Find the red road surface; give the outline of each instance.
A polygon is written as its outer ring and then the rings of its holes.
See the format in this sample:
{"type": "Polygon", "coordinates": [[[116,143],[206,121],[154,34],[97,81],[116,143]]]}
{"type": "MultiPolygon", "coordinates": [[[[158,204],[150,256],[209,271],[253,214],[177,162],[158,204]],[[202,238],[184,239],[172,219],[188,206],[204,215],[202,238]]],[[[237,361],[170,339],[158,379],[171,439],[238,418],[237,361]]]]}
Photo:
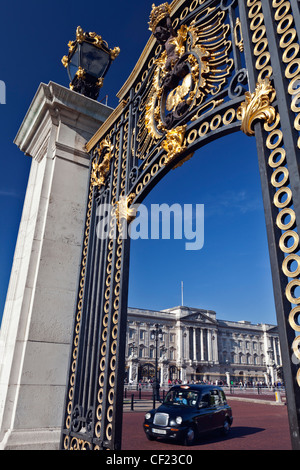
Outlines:
{"type": "MultiPolygon", "coordinates": [[[[192,450],[292,450],[291,446],[290,435],[286,406],[282,405],[273,405],[236,401],[227,399],[232,408],[234,420],[229,436],[224,439],[215,433],[201,438],[198,443],[190,448],[192,450]]],[[[122,450],[150,450],[155,451],[176,450],[180,451],[186,448],[179,444],[176,444],[172,441],[160,440],[152,442],[147,440],[142,427],[145,412],[126,412],[123,416],[123,435],[122,450]]]]}

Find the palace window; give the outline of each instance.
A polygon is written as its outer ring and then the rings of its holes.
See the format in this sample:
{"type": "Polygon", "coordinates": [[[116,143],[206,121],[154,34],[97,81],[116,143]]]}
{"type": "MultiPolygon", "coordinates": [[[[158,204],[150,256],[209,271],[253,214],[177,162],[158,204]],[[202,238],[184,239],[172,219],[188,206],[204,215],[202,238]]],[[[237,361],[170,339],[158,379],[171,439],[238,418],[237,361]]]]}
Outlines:
{"type": "Polygon", "coordinates": [[[135,330],[131,328],[129,328],[129,339],[130,339],[134,338],[135,334],[135,330]]]}

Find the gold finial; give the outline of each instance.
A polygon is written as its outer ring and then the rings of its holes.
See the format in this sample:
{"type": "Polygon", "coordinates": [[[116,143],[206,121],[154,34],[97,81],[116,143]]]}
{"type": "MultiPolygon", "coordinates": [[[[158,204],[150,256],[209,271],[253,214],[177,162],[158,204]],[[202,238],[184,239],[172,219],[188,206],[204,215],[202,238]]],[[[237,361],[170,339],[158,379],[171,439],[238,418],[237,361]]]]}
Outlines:
{"type": "Polygon", "coordinates": [[[156,27],[160,21],[166,17],[171,15],[171,8],[170,6],[167,2],[158,6],[155,6],[155,4],[152,5],[152,10],[150,15],[149,30],[153,32],[154,32],[156,27]]]}
{"type": "Polygon", "coordinates": [[[80,26],[78,26],[76,32],[76,39],[78,43],[84,42],[83,41],[85,38],[85,34],[83,30],[80,26]]]}
{"type": "Polygon", "coordinates": [[[120,52],[120,48],[118,47],[113,48],[115,49],[110,49],[110,53],[112,61],[113,60],[115,60],[116,56],[117,58],[120,52]]]}
{"type": "Polygon", "coordinates": [[[77,72],[76,71],[76,76],[79,78],[83,78],[85,74],[85,73],[84,69],[80,66],[79,65],[77,72]]]}
{"type": "Polygon", "coordinates": [[[68,56],[65,55],[61,60],[62,63],[65,68],[68,66],[68,56]]]}

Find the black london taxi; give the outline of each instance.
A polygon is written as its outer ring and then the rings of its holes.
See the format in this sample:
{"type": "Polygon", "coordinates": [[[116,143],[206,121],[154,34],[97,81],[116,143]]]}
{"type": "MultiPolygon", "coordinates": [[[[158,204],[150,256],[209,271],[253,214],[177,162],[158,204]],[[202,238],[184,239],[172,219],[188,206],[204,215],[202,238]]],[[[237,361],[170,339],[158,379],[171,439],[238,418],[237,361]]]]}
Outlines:
{"type": "Polygon", "coordinates": [[[157,409],[153,409],[146,413],[143,427],[146,435],[149,440],[154,440],[158,438],[173,439],[183,442],[184,445],[192,445],[201,433],[210,432],[219,429],[223,435],[227,435],[230,429],[233,420],[231,407],[227,403],[225,393],[221,387],[209,385],[190,384],[192,385],[176,385],[171,388],[167,394],[162,404],[157,409]]]}

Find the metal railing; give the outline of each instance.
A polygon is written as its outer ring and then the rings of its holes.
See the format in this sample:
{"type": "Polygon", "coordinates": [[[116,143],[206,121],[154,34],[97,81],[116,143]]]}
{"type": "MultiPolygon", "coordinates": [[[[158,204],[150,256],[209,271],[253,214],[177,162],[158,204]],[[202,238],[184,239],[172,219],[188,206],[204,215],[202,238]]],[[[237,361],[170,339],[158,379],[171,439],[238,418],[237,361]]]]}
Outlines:
{"type": "MultiPolygon", "coordinates": [[[[123,405],[129,407],[131,411],[148,405],[149,409],[154,408],[164,401],[165,396],[169,388],[168,386],[161,387],[159,391],[159,401],[153,393],[153,389],[151,384],[141,385],[137,384],[132,385],[125,385],[124,392],[123,405]]],[[[223,389],[227,397],[234,396],[248,398],[259,398],[257,397],[268,399],[271,401],[278,401],[279,395],[280,393],[280,400],[285,401],[285,389],[283,386],[277,387],[260,386],[250,387],[242,387],[238,385],[233,386],[222,386],[223,389]]]]}

